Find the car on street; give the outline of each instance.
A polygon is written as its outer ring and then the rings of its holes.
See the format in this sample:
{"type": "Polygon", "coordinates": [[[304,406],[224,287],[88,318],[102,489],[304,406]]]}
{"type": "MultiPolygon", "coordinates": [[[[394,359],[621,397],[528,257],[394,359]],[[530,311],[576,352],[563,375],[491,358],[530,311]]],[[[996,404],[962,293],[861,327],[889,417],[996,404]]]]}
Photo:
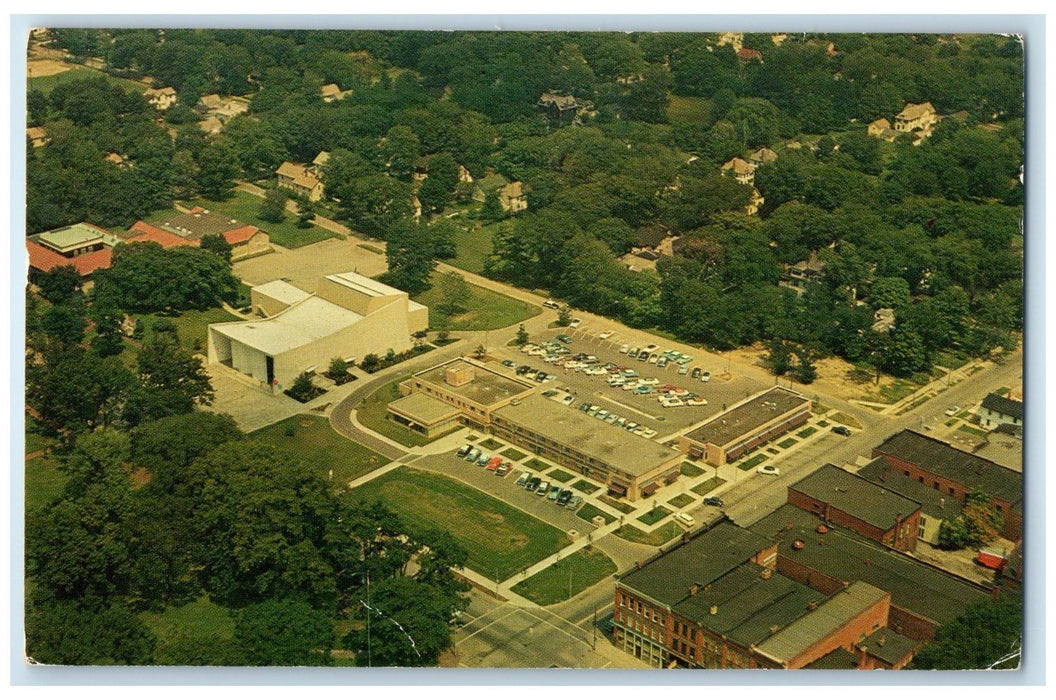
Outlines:
{"type": "Polygon", "coordinates": [[[693,527],[695,524],[695,519],[687,513],[679,512],[674,515],[673,520],[679,524],[686,527],[693,527]]]}
{"type": "Polygon", "coordinates": [[[560,305],[555,300],[548,299],[542,303],[542,306],[552,309],[559,309],[560,305]]]}
{"type": "Polygon", "coordinates": [[[944,413],[946,417],[952,417],[956,415],[961,410],[959,406],[953,405],[948,408],[944,413]]]}
{"type": "Polygon", "coordinates": [[[832,427],[832,432],[842,436],[851,436],[851,431],[846,427],[841,425],[837,425],[832,427]]]}
{"type": "Polygon", "coordinates": [[[709,382],[711,377],[711,375],[710,371],[704,371],[701,376],[701,381],[704,382],[709,382]]]}
{"type": "Polygon", "coordinates": [[[703,504],[711,506],[721,507],[725,504],[722,499],[716,496],[710,496],[703,499],[703,504]]]}
{"type": "Polygon", "coordinates": [[[607,330],[600,333],[598,337],[603,340],[607,339],[613,335],[615,331],[609,330],[607,330]]]}
{"type": "Polygon", "coordinates": [[[764,475],[779,476],[781,471],[778,468],[771,465],[765,465],[757,468],[756,472],[764,475]]]}
{"type": "Polygon", "coordinates": [[[526,471],[521,474],[516,481],[516,485],[522,487],[527,484],[529,480],[533,478],[533,473],[526,471]]]}
{"type": "Polygon", "coordinates": [[[541,496],[547,494],[550,488],[550,481],[542,481],[538,486],[536,490],[536,494],[541,496]]]}
{"type": "Polygon", "coordinates": [[[573,318],[569,325],[570,328],[575,329],[579,328],[583,320],[579,318],[573,318]]]}
{"type": "Polygon", "coordinates": [[[629,345],[627,344],[623,344],[619,349],[618,353],[623,354],[627,354],[629,350],[629,345]]]}

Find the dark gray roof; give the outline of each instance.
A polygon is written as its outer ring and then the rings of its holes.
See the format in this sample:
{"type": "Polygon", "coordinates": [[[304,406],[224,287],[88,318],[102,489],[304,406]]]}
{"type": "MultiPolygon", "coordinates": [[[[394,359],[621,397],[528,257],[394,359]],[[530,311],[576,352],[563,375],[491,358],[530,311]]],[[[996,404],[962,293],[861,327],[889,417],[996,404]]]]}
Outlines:
{"type": "Polygon", "coordinates": [[[840,646],[817,660],[805,666],[806,669],[819,670],[850,670],[857,669],[858,665],[858,660],[856,655],[840,646]]]}
{"type": "Polygon", "coordinates": [[[888,628],[884,627],[871,634],[858,644],[859,649],[865,647],[868,654],[889,664],[893,665],[899,662],[919,646],[919,642],[896,632],[888,628]]]}
{"type": "Polygon", "coordinates": [[[971,603],[988,599],[988,592],[964,580],[931,567],[906,555],[877,547],[876,543],[837,526],[830,526],[827,534],[821,535],[815,530],[818,524],[816,516],[787,504],[749,527],[753,531],[761,535],[779,539],[779,554],[838,580],[847,582],[864,581],[892,594],[892,604],[941,623],[952,621],[971,603]],[[798,539],[804,543],[803,549],[793,549],[792,543],[798,539]]]}
{"type": "Polygon", "coordinates": [[[809,399],[793,391],[780,387],[772,387],[716,416],[707,422],[687,433],[685,437],[696,442],[721,446],[726,445],[743,436],[748,435],[777,416],[788,412],[801,405],[809,405],[809,399]]]}
{"type": "Polygon", "coordinates": [[[858,471],[858,476],[906,497],[921,504],[922,513],[926,516],[944,520],[953,518],[961,513],[962,503],[957,499],[944,494],[940,491],[920,483],[890,466],[882,457],[878,457],[858,471]]]}
{"type": "Polygon", "coordinates": [[[995,393],[990,393],[981,401],[981,406],[985,409],[1023,420],[1023,403],[995,393]]]}
{"type": "Polygon", "coordinates": [[[920,508],[920,504],[898,493],[880,486],[831,464],[827,464],[789,487],[810,497],[829,504],[835,508],[885,531],[897,526],[899,518],[904,519],[920,508]]]}
{"type": "Polygon", "coordinates": [[[978,490],[1016,505],[1022,501],[1022,475],[1001,465],[955,448],[946,443],[911,430],[904,430],[890,437],[874,450],[874,456],[886,454],[916,465],[924,470],[963,485],[972,490],[978,490]]]}
{"type": "Polygon", "coordinates": [[[667,553],[621,575],[619,579],[622,585],[639,592],[660,603],[673,606],[687,598],[693,585],[701,588],[717,580],[744,563],[772,544],[770,539],[728,522],[720,522],[716,526],[673,549],[667,553]]]}

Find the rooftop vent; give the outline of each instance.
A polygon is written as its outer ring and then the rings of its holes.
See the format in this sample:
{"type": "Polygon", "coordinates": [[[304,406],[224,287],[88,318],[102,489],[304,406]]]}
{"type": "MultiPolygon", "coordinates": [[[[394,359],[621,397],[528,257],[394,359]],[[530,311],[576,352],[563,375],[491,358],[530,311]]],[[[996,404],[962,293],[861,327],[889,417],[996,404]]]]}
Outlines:
{"type": "Polygon", "coordinates": [[[806,544],[802,540],[796,539],[798,540],[794,540],[791,546],[793,550],[802,550],[806,544]]]}
{"type": "Polygon", "coordinates": [[[827,526],[823,523],[822,523],[817,526],[816,531],[820,534],[826,534],[829,530],[827,526]]]}
{"type": "Polygon", "coordinates": [[[718,606],[713,604],[710,608],[710,614],[712,615],[716,615],[718,611],[718,606]]]}

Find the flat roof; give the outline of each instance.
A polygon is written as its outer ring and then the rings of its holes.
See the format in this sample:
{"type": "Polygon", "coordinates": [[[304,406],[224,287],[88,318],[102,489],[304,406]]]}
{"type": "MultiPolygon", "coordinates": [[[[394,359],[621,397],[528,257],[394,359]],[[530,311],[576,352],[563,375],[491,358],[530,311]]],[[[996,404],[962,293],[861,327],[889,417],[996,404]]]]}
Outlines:
{"type": "Polygon", "coordinates": [[[520,401],[518,405],[509,404],[496,411],[496,415],[564,444],[572,446],[578,451],[603,462],[633,477],[647,473],[679,455],[677,450],[591,417],[572,407],[563,406],[534,393],[520,401]]]}
{"type": "Polygon", "coordinates": [[[91,224],[82,222],[65,227],[41,233],[35,237],[38,241],[56,250],[63,251],[97,241],[113,247],[120,239],[107,231],[91,224]]]}
{"type": "Polygon", "coordinates": [[[311,296],[275,315],[265,319],[214,324],[209,325],[210,331],[214,330],[232,339],[272,356],[306,345],[352,326],[364,317],[359,314],[317,297],[311,296]]]}
{"type": "Polygon", "coordinates": [[[875,543],[838,526],[829,525],[827,534],[821,535],[815,530],[819,522],[816,516],[787,504],[750,526],[753,532],[762,536],[778,539],[780,555],[842,581],[863,581],[891,593],[892,604],[941,623],[948,623],[957,617],[968,604],[989,599],[988,593],[962,579],[929,566],[906,555],[881,548],[875,543]],[[801,549],[793,549],[792,544],[796,539],[805,543],[801,549]]]}
{"type": "Polygon", "coordinates": [[[225,232],[246,226],[246,224],[236,219],[218,212],[197,207],[188,212],[179,214],[160,224],[155,224],[161,228],[183,236],[199,239],[205,235],[221,235],[225,232]]]}
{"type": "Polygon", "coordinates": [[[414,392],[407,396],[389,403],[389,407],[423,425],[430,425],[436,422],[458,415],[460,411],[455,407],[420,392],[414,392]]]}
{"type": "Polygon", "coordinates": [[[990,393],[982,400],[981,404],[982,408],[1023,420],[1023,402],[1014,400],[1002,395],[994,393],[990,393]]]}
{"type": "Polygon", "coordinates": [[[1023,497],[1022,474],[991,461],[963,451],[937,439],[907,429],[895,434],[874,449],[874,454],[886,454],[917,465],[922,469],[968,487],[1015,504],[1020,503],[1023,497]]]}
{"type": "Polygon", "coordinates": [[[626,587],[640,592],[655,601],[673,606],[690,596],[690,588],[696,584],[701,589],[740,566],[772,544],[771,539],[724,520],[699,535],[642,565],[620,575],[619,582],[626,587]]]}
{"type": "Polygon", "coordinates": [[[684,435],[687,439],[704,444],[708,443],[719,446],[726,445],[744,435],[751,433],[777,416],[784,414],[805,403],[809,403],[809,399],[793,391],[780,387],[772,387],[723,412],[684,435]]]}
{"type": "Polygon", "coordinates": [[[277,300],[291,305],[301,301],[311,296],[309,293],[283,280],[276,280],[253,287],[251,291],[257,292],[277,300]]]}
{"type": "Polygon", "coordinates": [[[858,647],[866,649],[868,654],[889,664],[894,665],[911,653],[919,646],[919,642],[896,632],[887,627],[883,627],[869,635],[862,641],[858,643],[858,647]]]}
{"type": "Polygon", "coordinates": [[[805,669],[820,670],[850,670],[857,669],[858,665],[858,659],[855,654],[841,647],[837,648],[820,658],[804,667],[805,669]]]}
{"type": "Polygon", "coordinates": [[[858,471],[858,476],[911,499],[921,504],[922,513],[927,516],[942,519],[951,519],[961,514],[962,504],[959,500],[931,487],[920,483],[888,465],[882,457],[878,457],[867,464],[858,471]]]}
{"type": "Polygon", "coordinates": [[[855,581],[846,588],[837,592],[814,610],[799,618],[764,641],[757,645],[758,650],[772,657],[785,660],[793,659],[805,650],[826,638],[860,615],[866,610],[887,596],[886,592],[862,581],[855,581]]]}
{"type": "Polygon", "coordinates": [[[471,363],[461,359],[456,359],[414,374],[415,378],[443,388],[444,391],[459,395],[470,401],[485,406],[490,406],[500,401],[514,396],[518,396],[534,388],[531,384],[517,380],[476,363],[471,363]],[[457,387],[447,384],[445,380],[445,372],[449,369],[468,368],[473,369],[474,377],[472,381],[457,387]]]}
{"type": "Polygon", "coordinates": [[[826,464],[789,487],[810,497],[826,503],[867,523],[886,531],[897,525],[900,516],[903,520],[921,507],[920,503],[831,464],[826,464]]]}
{"type": "Polygon", "coordinates": [[[367,296],[379,297],[405,295],[405,292],[355,272],[347,272],[329,275],[325,279],[327,279],[367,296]]]}

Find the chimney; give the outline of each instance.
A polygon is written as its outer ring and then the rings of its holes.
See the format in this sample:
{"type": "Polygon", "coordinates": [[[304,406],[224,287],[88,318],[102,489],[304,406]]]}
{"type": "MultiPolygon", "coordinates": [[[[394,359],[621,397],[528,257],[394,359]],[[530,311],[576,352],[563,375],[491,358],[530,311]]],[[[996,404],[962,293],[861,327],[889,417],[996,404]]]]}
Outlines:
{"type": "Polygon", "coordinates": [[[768,568],[764,568],[761,573],[761,577],[763,580],[767,580],[771,577],[772,573],[772,571],[768,568]]]}
{"type": "Polygon", "coordinates": [[[877,642],[878,646],[882,648],[884,646],[885,642],[885,637],[886,636],[882,635],[877,639],[877,642]]]}

